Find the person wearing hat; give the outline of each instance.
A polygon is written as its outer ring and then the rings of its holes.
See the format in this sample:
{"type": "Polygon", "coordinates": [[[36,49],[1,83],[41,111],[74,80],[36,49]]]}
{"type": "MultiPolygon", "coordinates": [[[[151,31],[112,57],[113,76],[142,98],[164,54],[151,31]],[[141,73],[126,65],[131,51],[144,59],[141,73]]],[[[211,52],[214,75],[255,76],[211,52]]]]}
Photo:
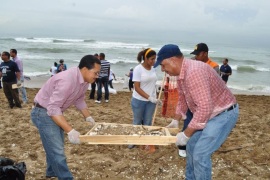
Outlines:
{"type": "MultiPolygon", "coordinates": [[[[194,51],[189,54],[194,54],[195,56],[194,58],[199,61],[201,61],[209,65],[219,74],[219,65],[215,62],[211,60],[208,56],[208,50],[209,52],[208,46],[204,43],[200,43],[196,45],[194,51]]],[[[187,117],[184,122],[184,125],[182,130],[184,131],[188,125],[191,120],[193,116],[192,112],[188,109],[186,116],[187,117]]],[[[178,128],[179,123],[180,122],[176,120],[172,120],[170,124],[167,126],[165,127],[172,128],[178,128]]],[[[179,147],[179,156],[184,157],[186,157],[186,147],[184,146],[179,147]]]]}
{"type": "Polygon", "coordinates": [[[191,54],[195,55],[195,59],[200,61],[204,62],[209,65],[213,68],[214,68],[219,75],[220,71],[219,73],[219,67],[218,63],[217,63],[213,61],[212,60],[212,59],[208,57],[208,50],[209,52],[208,46],[204,43],[200,43],[196,45],[194,51],[189,54],[191,54]]]}
{"type": "Polygon", "coordinates": [[[239,107],[234,96],[222,80],[210,66],[204,63],[185,58],[177,45],[171,44],[167,44],[160,49],[154,68],[161,64],[161,71],[165,72],[171,76],[178,76],[178,82],[179,101],[176,110],[174,119],[178,120],[185,119],[188,108],[193,113],[193,117],[187,128],[183,131],[178,133],[176,143],[177,146],[187,146],[187,156],[186,171],[185,173],[186,179],[211,179],[212,165],[211,156],[224,142],[226,140],[237,121],[239,113],[239,107]]]}

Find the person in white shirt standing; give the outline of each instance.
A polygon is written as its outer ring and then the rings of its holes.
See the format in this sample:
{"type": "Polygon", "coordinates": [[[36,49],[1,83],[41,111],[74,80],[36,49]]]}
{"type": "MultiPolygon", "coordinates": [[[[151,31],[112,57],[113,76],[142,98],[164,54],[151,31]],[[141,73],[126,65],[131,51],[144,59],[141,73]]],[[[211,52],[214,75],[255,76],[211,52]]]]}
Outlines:
{"type": "Polygon", "coordinates": [[[55,65],[50,68],[51,77],[57,74],[57,65],[58,65],[55,61],[54,64],[55,65]]]}
{"type": "Polygon", "coordinates": [[[20,78],[20,82],[16,83],[19,84],[21,84],[21,88],[20,86],[19,91],[22,95],[22,99],[24,104],[26,104],[28,101],[26,90],[24,86],[24,82],[23,69],[23,64],[22,59],[20,59],[17,55],[17,50],[15,49],[10,49],[10,55],[13,59],[13,60],[17,65],[19,69],[21,74],[20,78]]]}
{"type": "MultiPolygon", "coordinates": [[[[137,59],[140,64],[135,67],[133,73],[134,90],[132,96],[131,104],[133,113],[133,124],[136,125],[144,125],[151,126],[152,124],[152,118],[155,110],[156,104],[160,102],[159,101],[156,96],[156,91],[155,84],[156,86],[157,76],[156,71],[153,67],[156,57],[156,52],[150,48],[148,48],[138,53],[138,55],[137,59]]],[[[129,145],[128,148],[132,149],[135,145],[129,145]]]]}
{"type": "Polygon", "coordinates": [[[116,79],[115,75],[111,69],[110,70],[109,83],[110,88],[114,89],[112,83],[113,80],[117,80],[116,79]]]}

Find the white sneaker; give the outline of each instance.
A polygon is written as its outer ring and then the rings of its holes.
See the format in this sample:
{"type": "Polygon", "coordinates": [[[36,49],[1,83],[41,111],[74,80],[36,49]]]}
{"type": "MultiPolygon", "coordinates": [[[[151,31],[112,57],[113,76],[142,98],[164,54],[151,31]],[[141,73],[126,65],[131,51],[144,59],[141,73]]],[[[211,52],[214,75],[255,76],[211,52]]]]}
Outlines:
{"type": "Polygon", "coordinates": [[[178,154],[179,154],[180,157],[186,157],[186,150],[179,150],[178,154]]]}
{"type": "Polygon", "coordinates": [[[95,103],[99,103],[100,105],[101,101],[95,100],[95,103]]]}
{"type": "Polygon", "coordinates": [[[110,102],[108,101],[110,100],[105,100],[106,103],[110,102]]]}
{"type": "Polygon", "coordinates": [[[170,124],[165,127],[167,128],[179,128],[179,121],[174,119],[173,119],[170,124]]]}

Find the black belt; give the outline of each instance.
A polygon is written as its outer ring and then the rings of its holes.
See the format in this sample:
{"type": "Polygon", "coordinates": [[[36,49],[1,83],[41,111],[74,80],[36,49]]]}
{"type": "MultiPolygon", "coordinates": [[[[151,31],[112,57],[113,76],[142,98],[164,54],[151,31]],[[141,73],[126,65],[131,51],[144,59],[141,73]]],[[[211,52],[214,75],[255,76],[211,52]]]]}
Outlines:
{"type": "Polygon", "coordinates": [[[237,107],[237,103],[231,106],[227,109],[218,114],[217,116],[225,112],[227,112],[237,107]]]}
{"type": "Polygon", "coordinates": [[[38,103],[34,103],[34,106],[40,108],[47,109],[45,108],[38,103]]]}

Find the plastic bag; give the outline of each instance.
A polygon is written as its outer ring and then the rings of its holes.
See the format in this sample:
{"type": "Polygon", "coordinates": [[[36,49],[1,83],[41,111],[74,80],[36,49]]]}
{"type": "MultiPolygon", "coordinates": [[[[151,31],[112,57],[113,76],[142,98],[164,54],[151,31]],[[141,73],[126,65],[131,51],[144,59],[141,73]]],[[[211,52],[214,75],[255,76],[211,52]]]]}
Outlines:
{"type": "Polygon", "coordinates": [[[0,180],[25,180],[25,174],[27,170],[26,168],[26,164],[23,162],[22,162],[15,164],[14,161],[8,158],[0,157],[0,180]]]}

